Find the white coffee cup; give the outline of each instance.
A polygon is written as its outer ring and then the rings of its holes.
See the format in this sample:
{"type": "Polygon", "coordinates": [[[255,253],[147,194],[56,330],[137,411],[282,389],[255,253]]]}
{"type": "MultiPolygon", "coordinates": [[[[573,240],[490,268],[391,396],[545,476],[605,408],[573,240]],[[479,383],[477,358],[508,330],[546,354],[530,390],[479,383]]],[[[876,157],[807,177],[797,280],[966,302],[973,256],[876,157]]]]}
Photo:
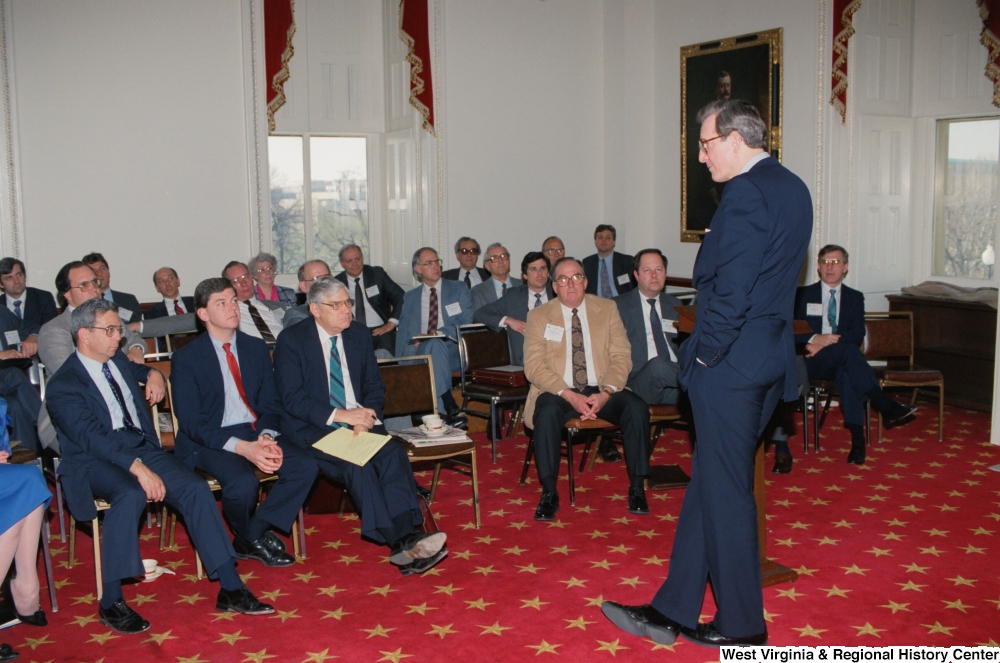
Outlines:
{"type": "Polygon", "coordinates": [[[157,560],[153,559],[143,559],[142,561],[146,575],[152,574],[156,571],[157,565],[157,560]]]}
{"type": "Polygon", "coordinates": [[[422,417],[423,424],[426,428],[430,430],[440,430],[443,426],[443,421],[440,416],[436,415],[426,415],[422,417]]]}

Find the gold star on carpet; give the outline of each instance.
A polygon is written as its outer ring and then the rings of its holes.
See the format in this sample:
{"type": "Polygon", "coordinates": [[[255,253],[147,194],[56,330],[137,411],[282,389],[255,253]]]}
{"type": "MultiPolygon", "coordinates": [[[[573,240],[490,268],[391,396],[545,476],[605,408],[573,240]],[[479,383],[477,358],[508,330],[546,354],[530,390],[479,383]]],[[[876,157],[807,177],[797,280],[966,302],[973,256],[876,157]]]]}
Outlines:
{"type": "Polygon", "coordinates": [[[452,596],[455,591],[460,591],[464,588],[456,588],[453,584],[449,583],[448,585],[444,586],[435,586],[437,590],[433,593],[443,593],[452,596]]]}
{"type": "Polygon", "coordinates": [[[599,538],[605,538],[610,534],[607,532],[601,532],[595,529],[594,531],[586,535],[591,537],[592,540],[599,538]]]}
{"type": "Polygon", "coordinates": [[[458,526],[464,531],[465,530],[477,529],[475,523],[470,521],[470,522],[465,523],[458,526]]]}
{"type": "Polygon", "coordinates": [[[580,615],[580,617],[574,620],[564,619],[567,623],[566,629],[573,628],[578,628],[582,630],[586,630],[586,625],[591,624],[598,623],[594,621],[586,621],[584,617],[580,615]]]}
{"type": "Polygon", "coordinates": [[[475,540],[476,543],[482,543],[490,545],[495,541],[499,541],[499,539],[495,538],[490,535],[487,535],[482,537],[477,537],[475,540]]]}
{"type": "Polygon", "coordinates": [[[831,503],[829,500],[823,500],[819,498],[810,499],[810,503],[816,506],[825,506],[831,503]]]}
{"type": "Polygon", "coordinates": [[[427,634],[438,635],[442,639],[449,634],[458,633],[458,631],[450,629],[454,624],[449,624],[445,626],[433,625],[432,623],[432,630],[425,633],[427,634]]]}
{"type": "Polygon", "coordinates": [[[669,560],[669,558],[660,558],[654,554],[649,557],[641,558],[645,564],[651,564],[661,566],[669,560]]]}
{"type": "Polygon", "coordinates": [[[183,574],[182,579],[189,582],[200,582],[201,579],[195,574],[183,574]]]}
{"type": "Polygon", "coordinates": [[[630,522],[628,517],[621,517],[619,518],[613,518],[610,522],[617,524],[627,524],[630,522]]]}
{"type": "Polygon", "coordinates": [[[558,553],[568,555],[572,551],[576,550],[568,548],[568,545],[564,545],[560,547],[552,547],[550,554],[554,554],[558,553]]]}
{"type": "Polygon", "coordinates": [[[781,545],[791,547],[795,545],[799,545],[799,543],[790,538],[786,539],[777,539],[774,541],[775,545],[781,545]]]}
{"type": "Polygon", "coordinates": [[[802,529],[804,530],[813,525],[811,524],[804,523],[797,521],[788,525],[793,529],[802,529]]]}
{"type": "Polygon", "coordinates": [[[602,603],[604,602],[603,595],[598,595],[597,597],[589,598],[585,598],[585,607],[601,607],[602,603]]]}
{"type": "Polygon", "coordinates": [[[325,663],[326,660],[332,658],[338,658],[334,655],[329,655],[329,647],[320,652],[314,653],[306,652],[307,658],[302,661],[302,663],[325,663]]]}
{"type": "Polygon", "coordinates": [[[194,594],[190,595],[180,595],[180,598],[174,603],[186,603],[192,605],[201,600],[205,600],[205,597],[201,596],[199,591],[194,594]]]}
{"type": "Polygon", "coordinates": [[[801,593],[798,593],[794,587],[786,590],[777,590],[778,596],[792,599],[794,602],[798,597],[805,596],[801,593]]]}
{"type": "Polygon", "coordinates": [[[831,485],[824,488],[829,492],[843,492],[844,488],[840,486],[836,485],[831,485]]]}
{"type": "Polygon", "coordinates": [[[829,629],[815,629],[808,624],[804,627],[800,628],[792,627],[792,630],[796,630],[800,633],[800,637],[808,637],[806,636],[814,637],[820,639],[821,637],[821,633],[825,632],[829,629]]]}
{"type": "Polygon", "coordinates": [[[898,603],[890,600],[888,604],[877,606],[890,609],[894,615],[899,611],[910,611],[907,606],[911,603],[898,603]]]}
{"type": "Polygon", "coordinates": [[[493,565],[483,567],[478,565],[473,573],[482,573],[486,577],[492,573],[499,573],[499,571],[495,569],[493,565]]]}
{"type": "Polygon", "coordinates": [[[886,629],[880,629],[873,627],[869,622],[865,622],[864,626],[854,626],[850,627],[858,630],[856,636],[868,635],[872,635],[878,638],[882,638],[881,637],[878,632],[888,630],[886,629]]]}
{"type": "Polygon", "coordinates": [[[233,621],[238,613],[234,612],[221,612],[213,614],[213,621],[224,620],[229,621],[233,621]]]}
{"type": "Polygon", "coordinates": [[[351,556],[341,555],[340,559],[336,561],[344,563],[348,566],[353,563],[361,563],[360,556],[351,556]]]}
{"type": "Polygon", "coordinates": [[[946,494],[950,497],[964,497],[965,495],[966,494],[956,490],[952,490],[946,494]]]}
{"type": "Polygon", "coordinates": [[[609,651],[614,656],[616,656],[618,650],[628,649],[628,647],[619,644],[619,639],[615,639],[614,641],[608,642],[597,640],[600,645],[595,651],[609,651]]]}
{"type": "Polygon", "coordinates": [[[908,521],[900,521],[897,517],[892,520],[888,520],[884,521],[891,527],[895,526],[904,527],[908,524],[908,521]]]}
{"type": "Polygon", "coordinates": [[[551,528],[557,528],[562,529],[566,527],[568,523],[560,520],[552,521],[547,523],[547,526],[551,528]]]}
{"type": "Polygon", "coordinates": [[[809,569],[803,565],[797,569],[793,569],[800,575],[806,575],[811,577],[818,571],[815,569],[809,569]]]}
{"type": "Polygon", "coordinates": [[[935,506],[943,512],[955,512],[959,509],[946,504],[945,504],[935,506]]]}
{"type": "Polygon", "coordinates": [[[296,618],[300,618],[301,616],[296,614],[297,612],[297,608],[290,611],[277,610],[271,617],[281,619],[283,624],[289,619],[296,618]]]}
{"type": "Polygon", "coordinates": [[[485,611],[486,607],[490,605],[494,605],[494,602],[486,602],[482,596],[478,600],[474,601],[465,601],[467,604],[467,609],[479,609],[485,611]]]}
{"type": "Polygon", "coordinates": [[[979,527],[975,529],[970,529],[974,535],[984,535],[991,536],[995,532],[992,530],[987,530],[983,527],[979,527]]]}
{"type": "Polygon", "coordinates": [[[518,573],[529,572],[527,573],[537,574],[538,571],[542,570],[546,567],[537,567],[532,563],[527,564],[529,565],[523,566],[515,566],[519,569],[518,573]]]}
{"type": "Polygon", "coordinates": [[[387,598],[389,592],[399,591],[391,588],[391,584],[388,584],[382,587],[376,587],[372,586],[369,595],[373,595],[377,594],[387,598]]]}
{"type": "Polygon", "coordinates": [[[522,498],[517,498],[515,499],[509,499],[507,504],[521,506],[525,504],[526,500],[522,498]]]}
{"type": "MultiPolygon", "coordinates": [[[[592,513],[594,509],[590,506],[578,506],[573,508],[577,511],[583,513],[588,514],[592,513]]],[[[610,499],[624,499],[624,497],[613,497],[610,499]]],[[[579,488],[576,489],[579,490],[579,488]]]]}
{"type": "Polygon", "coordinates": [[[488,515],[492,516],[505,517],[509,512],[502,508],[497,510],[488,512],[488,515]]]}
{"type": "Polygon", "coordinates": [[[846,589],[841,589],[834,585],[830,588],[821,588],[821,591],[827,592],[827,598],[834,596],[840,596],[838,597],[848,598],[847,593],[854,590],[846,589]]]}
{"type": "Polygon", "coordinates": [[[81,627],[84,627],[88,625],[97,621],[97,617],[91,614],[81,616],[77,616],[73,618],[73,623],[81,627]]]}
{"type": "Polygon", "coordinates": [[[245,657],[241,663],[251,662],[254,663],[263,663],[264,660],[277,657],[276,655],[268,654],[266,648],[258,652],[243,652],[245,657]]]}
{"type": "Polygon", "coordinates": [[[652,529],[650,530],[639,530],[637,534],[639,536],[643,536],[651,540],[655,536],[660,536],[661,534],[652,529]]]}
{"type": "Polygon", "coordinates": [[[526,648],[531,648],[536,650],[536,656],[542,653],[550,653],[557,654],[556,648],[563,645],[559,644],[551,644],[547,643],[547,641],[543,639],[539,645],[527,645],[526,648]]]}
{"type": "Polygon", "coordinates": [[[329,611],[323,610],[324,616],[320,619],[334,618],[341,622],[343,616],[353,614],[353,613],[344,611],[343,607],[339,607],[336,611],[329,611]]]}
{"type": "Polygon", "coordinates": [[[887,541],[891,540],[896,541],[902,541],[902,537],[905,536],[895,532],[889,532],[879,534],[887,541]]]}
{"type": "Polygon", "coordinates": [[[945,551],[941,550],[937,550],[935,546],[931,546],[926,548],[923,548],[918,546],[918,550],[923,554],[930,554],[935,556],[939,556],[945,551]]]}
{"type": "Polygon", "coordinates": [[[469,550],[459,552],[450,552],[451,557],[458,559],[470,560],[471,555],[478,555],[478,553],[473,553],[469,550]]]}
{"type": "Polygon", "coordinates": [[[806,473],[813,474],[822,472],[822,469],[818,468],[806,468],[805,471],[806,473]]]}
{"type": "Polygon", "coordinates": [[[649,584],[645,581],[641,581],[638,576],[631,578],[621,577],[622,582],[619,583],[619,585],[629,585],[636,589],[638,584],[649,584]]]}
{"type": "Polygon", "coordinates": [[[966,579],[959,575],[954,578],[949,578],[946,580],[952,581],[956,586],[963,585],[973,587],[978,580],[972,579],[966,579]]]}
{"type": "Polygon", "coordinates": [[[369,639],[376,636],[388,638],[389,636],[389,632],[397,629],[393,628],[389,628],[387,629],[382,627],[381,624],[377,624],[375,628],[371,629],[358,629],[369,634],[366,639],[369,639]]]}
{"type": "Polygon", "coordinates": [[[889,474],[885,475],[886,477],[887,478],[899,480],[903,478],[902,475],[898,474],[899,473],[895,473],[893,474],[889,474]]]}
{"type": "Polygon", "coordinates": [[[951,630],[953,630],[957,627],[947,627],[940,624],[937,620],[933,625],[925,624],[920,625],[929,629],[928,634],[940,633],[944,633],[945,635],[952,636],[951,630]]]}
{"type": "Polygon", "coordinates": [[[976,553],[983,554],[985,553],[985,548],[980,548],[970,545],[958,549],[963,550],[968,554],[976,553]]]}
{"type": "Polygon", "coordinates": [[[891,549],[881,549],[873,546],[872,549],[865,551],[866,552],[874,554],[876,557],[887,556],[891,556],[891,549]]]}
{"type": "Polygon", "coordinates": [[[527,549],[521,548],[516,545],[509,548],[503,548],[504,554],[513,554],[519,556],[524,553],[529,551],[527,549]]]}
{"type": "Polygon", "coordinates": [[[68,578],[65,579],[54,581],[54,584],[57,590],[61,590],[66,586],[74,584],[68,578]]]}
{"type": "MultiPolygon", "coordinates": [[[[90,639],[86,642],[96,642],[102,645],[106,643],[108,640],[120,637],[111,632],[100,634],[91,634],[90,639]]],[[[34,650],[36,647],[24,642],[21,646],[30,646],[34,650]]],[[[43,643],[39,642],[38,644],[51,644],[49,643],[43,643]]]]}
{"type": "Polygon", "coordinates": [[[241,580],[245,583],[249,580],[255,578],[255,573],[254,571],[250,571],[248,572],[240,575],[241,580]]]}
{"type": "Polygon", "coordinates": [[[922,592],[921,588],[928,585],[923,585],[917,584],[912,581],[908,581],[905,583],[894,583],[901,587],[901,591],[911,590],[915,591],[922,592]]]}
{"type": "Polygon", "coordinates": [[[866,515],[871,513],[875,513],[875,509],[866,507],[862,507],[858,507],[851,510],[857,511],[862,515],[866,515]]]}
{"type": "Polygon", "coordinates": [[[871,495],[866,498],[872,501],[884,502],[888,499],[886,496],[880,495],[871,495]]]}
{"type": "Polygon", "coordinates": [[[765,620],[768,622],[773,622],[774,618],[778,616],[780,616],[780,614],[772,613],[768,612],[765,608],[764,612],[765,620]]]}
{"type": "Polygon", "coordinates": [[[928,566],[921,566],[915,563],[912,563],[908,565],[899,565],[902,567],[908,572],[916,572],[926,574],[926,569],[931,568],[928,566]]]}
{"type": "Polygon", "coordinates": [[[320,577],[310,571],[305,573],[298,573],[294,574],[294,580],[302,581],[308,584],[312,579],[320,577]]]}
{"type": "Polygon", "coordinates": [[[137,606],[141,606],[148,602],[155,602],[156,594],[151,594],[147,595],[139,593],[138,592],[133,600],[137,606]]]}
{"type": "Polygon", "coordinates": [[[284,593],[279,589],[267,592],[263,592],[260,594],[261,598],[269,601],[273,601],[283,595],[289,595],[286,593],[284,593]]]}
{"type": "Polygon", "coordinates": [[[414,605],[406,606],[410,609],[404,614],[416,613],[425,616],[426,612],[438,608],[429,606],[425,602],[419,605],[414,605]]]}
{"type": "Polygon", "coordinates": [[[955,609],[961,611],[964,615],[970,607],[974,607],[964,603],[960,600],[962,599],[958,599],[954,601],[947,601],[941,600],[945,605],[945,609],[955,609]]]}
{"type": "Polygon", "coordinates": [[[542,605],[546,605],[549,603],[540,601],[540,597],[536,595],[536,597],[530,600],[520,599],[523,604],[520,608],[534,608],[539,611],[542,605]]]}
{"type": "Polygon", "coordinates": [[[511,489],[504,487],[501,487],[493,489],[496,494],[507,494],[511,492],[511,489]]]}
{"type": "Polygon", "coordinates": [[[177,639],[177,636],[172,636],[171,634],[172,630],[168,630],[168,631],[162,634],[150,634],[146,641],[147,642],[154,642],[159,645],[162,645],[165,640],[172,639],[177,639]]]}
{"type": "Polygon", "coordinates": [[[819,542],[819,545],[836,545],[841,540],[833,539],[825,536],[821,539],[815,539],[813,540],[819,542]]]}
{"type": "Polygon", "coordinates": [[[84,596],[78,597],[73,598],[73,605],[83,604],[87,604],[92,603],[96,601],[95,594],[91,593],[84,596]]]}
{"type": "Polygon", "coordinates": [[[491,634],[501,636],[503,630],[510,630],[514,627],[502,627],[497,620],[493,625],[489,626],[481,625],[477,625],[484,630],[479,635],[491,634]]]}
{"type": "Polygon", "coordinates": [[[784,500],[775,500],[771,503],[777,506],[790,507],[793,503],[786,499],[784,500]]]}
{"type": "MultiPolygon", "coordinates": [[[[200,652],[192,657],[178,657],[178,663],[207,663],[206,661],[200,658],[200,652]]],[[[96,663],[101,663],[102,659],[96,663]]]]}
{"type": "Polygon", "coordinates": [[[334,585],[324,588],[319,588],[318,594],[333,597],[339,592],[346,591],[345,589],[341,589],[336,586],[338,585],[334,585]]]}
{"type": "Polygon", "coordinates": [[[219,632],[220,639],[215,641],[216,643],[220,643],[224,642],[230,645],[233,645],[240,640],[249,639],[249,636],[242,636],[242,630],[239,630],[234,633],[228,634],[223,633],[219,632]]]}
{"type": "Polygon", "coordinates": [[[677,517],[671,514],[665,514],[657,516],[658,520],[663,521],[675,522],[677,519],[677,517]]]}

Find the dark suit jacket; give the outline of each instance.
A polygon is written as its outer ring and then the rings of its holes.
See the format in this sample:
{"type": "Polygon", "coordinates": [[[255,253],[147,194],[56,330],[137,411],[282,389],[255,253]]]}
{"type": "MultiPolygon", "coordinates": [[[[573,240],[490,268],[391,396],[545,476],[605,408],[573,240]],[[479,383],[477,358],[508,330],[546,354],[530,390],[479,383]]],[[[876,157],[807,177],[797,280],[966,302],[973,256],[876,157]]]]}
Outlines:
{"type": "MultiPolygon", "coordinates": [[[[838,316],[838,327],[837,332],[841,337],[839,342],[848,343],[855,347],[860,347],[866,335],[864,297],[863,293],[842,284],[840,294],[841,299],[838,316]]],[[[824,285],[821,281],[811,285],[798,288],[795,301],[795,319],[807,321],[815,334],[821,334],[823,321],[827,311],[819,316],[807,316],[807,303],[822,304],[822,289],[824,285]]],[[[795,337],[796,344],[806,344],[812,334],[803,334],[795,337]]]]}
{"type": "MultiPolygon", "coordinates": [[[[442,272],[442,279],[454,281],[458,281],[460,272],[464,270],[460,268],[449,269],[442,272]]],[[[482,279],[483,283],[492,277],[489,271],[482,267],[477,266],[476,269],[482,279]]]]}
{"type": "MultiPolygon", "coordinates": [[[[616,303],[631,346],[632,366],[630,377],[643,368],[649,359],[647,351],[647,346],[643,306],[641,301],[642,295],[637,288],[627,293],[619,296],[614,299],[616,303]]],[[[678,313],[673,309],[684,304],[678,299],[665,293],[660,293],[658,305],[661,319],[678,320],[678,313]]],[[[667,341],[677,356],[679,351],[675,341],[677,334],[664,330],[667,341]]]]}
{"type": "MultiPolygon", "coordinates": [[[[315,321],[311,317],[285,329],[278,338],[275,350],[275,372],[277,391],[284,413],[281,428],[283,438],[306,448],[333,430],[326,423],[334,409],[330,404],[328,380],[326,370],[328,359],[323,352],[315,321]]],[[[374,353],[371,334],[367,328],[356,321],[341,333],[349,373],[356,401],[364,407],[373,409],[381,421],[385,397],[385,389],[374,353]]],[[[384,427],[376,426],[372,431],[384,433],[384,427]]]]}
{"type": "Polygon", "coordinates": [[[59,433],[62,460],[59,467],[59,474],[63,476],[63,487],[70,510],[78,520],[91,520],[97,515],[88,478],[90,467],[98,460],[112,463],[128,471],[135,459],[160,451],[152,418],[139,382],[145,381],[151,369],[147,366],[134,364],[120,350],[112,359],[130,389],[138,417],[137,425],[145,432],[143,436],[125,429],[113,430],[110,412],[100,391],[75,352],[62,365],[51,378],[47,386],[46,403],[51,418],[59,433]]]}
{"type": "MultiPolygon", "coordinates": [[[[470,291],[463,283],[441,279],[438,283],[439,297],[441,305],[441,316],[438,322],[438,331],[457,341],[457,325],[472,323],[473,309],[470,291]],[[459,303],[461,311],[455,315],[447,314],[446,306],[459,303]]],[[[413,337],[427,330],[421,329],[421,301],[423,284],[406,292],[399,326],[397,330],[395,356],[399,357],[404,356],[405,348],[413,337]]]]}
{"type": "Polygon", "coordinates": [[[141,306],[137,298],[131,294],[118,291],[112,289],[111,291],[113,300],[120,308],[124,308],[132,313],[131,317],[126,321],[123,314],[123,323],[132,322],[137,322],[142,319],[141,310],[141,306]]]}
{"type": "MultiPolygon", "coordinates": [[[[390,278],[383,268],[369,265],[364,265],[361,277],[361,284],[364,291],[375,285],[378,289],[378,294],[368,297],[369,301],[385,322],[394,319],[398,320],[402,312],[404,293],[403,289],[390,278]]],[[[336,275],[336,279],[348,286],[348,290],[351,298],[355,298],[355,286],[354,281],[345,271],[336,275]]]]}
{"type": "Polygon", "coordinates": [[[242,384],[251,408],[257,416],[256,430],[245,424],[222,427],[225,403],[223,373],[210,335],[206,331],[173,354],[171,360],[172,404],[180,426],[175,437],[176,454],[180,460],[193,469],[196,465],[198,452],[204,447],[221,451],[231,437],[255,441],[262,430],[279,431],[282,415],[275,388],[272,364],[268,347],[262,340],[237,331],[235,339],[242,384]]]}
{"type": "MultiPolygon", "coordinates": [[[[50,292],[31,287],[26,287],[24,298],[24,306],[22,312],[23,319],[29,334],[38,334],[42,325],[55,318],[58,314],[54,298],[50,292]]],[[[0,306],[7,308],[7,297],[4,293],[0,298],[0,306]]]]}
{"type": "Polygon", "coordinates": [[[751,170],[728,181],[720,205],[704,238],[693,271],[692,286],[698,290],[697,319],[693,333],[680,347],[681,385],[685,388],[698,359],[710,368],[723,361],[751,382],[775,349],[781,345],[785,364],[784,401],[797,399],[797,380],[792,322],[793,305],[799,274],[812,229],[812,202],[805,183],[771,156],[757,163],[751,170]]]}
{"type": "MultiPolygon", "coordinates": [[[[529,300],[533,303],[533,298],[527,285],[523,284],[509,290],[505,296],[491,303],[476,309],[473,315],[473,322],[485,324],[495,331],[501,330],[500,322],[504,317],[508,317],[526,322],[529,312],[529,300]]],[[[523,354],[524,336],[508,328],[508,340],[510,351],[511,365],[523,365],[523,354]]],[[[546,286],[548,300],[553,300],[555,296],[550,283],[546,286]]]]}
{"type": "Polygon", "coordinates": [[[33,334],[37,334],[37,330],[34,332],[30,332],[27,321],[18,317],[3,305],[0,309],[0,350],[6,350],[14,348],[16,344],[7,342],[6,332],[17,330],[20,341],[22,342],[29,336],[33,334]]]}
{"type": "MultiPolygon", "coordinates": [[[[168,316],[165,302],[162,300],[147,310],[141,317],[145,320],[155,319],[168,316]]],[[[181,299],[188,313],[194,313],[195,309],[193,297],[187,296],[182,296],[181,299]]]]}
{"type": "MultiPolygon", "coordinates": [[[[614,251],[612,258],[612,280],[619,295],[626,293],[637,286],[633,271],[633,256],[614,251]],[[621,275],[628,275],[628,283],[618,283],[621,275]]],[[[586,293],[599,295],[599,256],[595,253],[583,259],[582,262],[588,283],[586,293]]]]}

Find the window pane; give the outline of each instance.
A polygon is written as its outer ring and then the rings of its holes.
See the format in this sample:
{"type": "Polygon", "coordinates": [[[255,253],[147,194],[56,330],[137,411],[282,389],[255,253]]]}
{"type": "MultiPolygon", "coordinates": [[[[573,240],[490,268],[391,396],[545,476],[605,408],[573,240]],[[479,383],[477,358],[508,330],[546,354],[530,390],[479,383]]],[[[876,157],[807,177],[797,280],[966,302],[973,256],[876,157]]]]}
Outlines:
{"type": "Polygon", "coordinates": [[[366,139],[362,137],[312,137],[310,144],[310,154],[312,186],[312,206],[314,234],[313,256],[325,260],[332,265],[336,264],[340,248],[346,244],[355,243],[368,255],[367,167],[366,139]]]}
{"type": "Polygon", "coordinates": [[[1000,150],[1000,119],[985,119],[966,121],[941,121],[938,126],[937,191],[935,218],[934,275],[981,279],[991,278],[993,270],[982,262],[983,252],[996,244],[998,168],[998,154],[1000,150]]]}
{"type": "Polygon", "coordinates": [[[297,273],[298,268],[305,260],[305,234],[303,204],[303,158],[301,137],[289,137],[273,136],[268,138],[270,187],[270,199],[273,253],[278,258],[278,274],[297,273]]]}

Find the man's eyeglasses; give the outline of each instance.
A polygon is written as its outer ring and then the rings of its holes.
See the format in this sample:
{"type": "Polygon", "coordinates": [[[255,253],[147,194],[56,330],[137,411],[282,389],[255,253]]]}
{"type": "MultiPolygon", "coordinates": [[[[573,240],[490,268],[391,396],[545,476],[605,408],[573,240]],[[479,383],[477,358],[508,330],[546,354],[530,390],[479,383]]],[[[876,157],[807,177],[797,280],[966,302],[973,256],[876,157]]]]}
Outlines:
{"type": "Polygon", "coordinates": [[[818,262],[821,265],[833,265],[846,264],[846,261],[838,259],[819,259],[818,262]]]}
{"type": "Polygon", "coordinates": [[[558,286],[564,287],[572,280],[573,283],[578,285],[582,283],[586,278],[584,274],[578,273],[571,276],[561,275],[555,278],[554,281],[558,286]]]}
{"type": "Polygon", "coordinates": [[[717,135],[711,138],[705,139],[699,139],[700,146],[700,151],[706,153],[708,148],[708,144],[715,140],[723,138],[723,135],[717,135]]]}
{"type": "Polygon", "coordinates": [[[480,255],[480,249],[476,248],[462,248],[457,252],[463,255],[480,255]]]}
{"type": "Polygon", "coordinates": [[[242,275],[231,279],[230,278],[230,282],[235,285],[249,282],[251,277],[248,275],[242,275]]]}
{"type": "Polygon", "coordinates": [[[509,253],[505,253],[495,254],[487,258],[487,261],[493,263],[501,261],[509,261],[510,257],[509,253]]]}
{"type": "Polygon", "coordinates": [[[93,289],[100,289],[101,283],[100,279],[94,279],[71,287],[71,289],[77,289],[83,292],[93,289]]]}
{"type": "Polygon", "coordinates": [[[88,329],[96,331],[100,330],[105,332],[108,337],[112,337],[116,335],[124,335],[126,328],[123,326],[117,325],[119,326],[114,326],[102,327],[90,326],[86,328],[88,329]]]}
{"type": "Polygon", "coordinates": [[[341,301],[327,302],[321,302],[323,305],[331,307],[335,311],[339,310],[346,305],[348,309],[354,306],[356,300],[349,298],[341,301]]]}
{"type": "Polygon", "coordinates": [[[444,263],[440,258],[435,260],[430,260],[419,264],[425,267],[440,266],[444,263]]]}

